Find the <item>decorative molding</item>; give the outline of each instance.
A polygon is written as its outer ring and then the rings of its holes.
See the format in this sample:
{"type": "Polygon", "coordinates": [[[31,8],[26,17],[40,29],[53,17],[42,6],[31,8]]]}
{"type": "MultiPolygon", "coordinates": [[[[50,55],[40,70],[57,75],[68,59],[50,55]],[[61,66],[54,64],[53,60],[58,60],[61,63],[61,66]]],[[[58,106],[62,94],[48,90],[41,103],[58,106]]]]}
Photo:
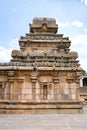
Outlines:
{"type": "Polygon", "coordinates": [[[7,71],[7,73],[9,77],[13,77],[15,74],[15,72],[13,71],[7,71]]]}

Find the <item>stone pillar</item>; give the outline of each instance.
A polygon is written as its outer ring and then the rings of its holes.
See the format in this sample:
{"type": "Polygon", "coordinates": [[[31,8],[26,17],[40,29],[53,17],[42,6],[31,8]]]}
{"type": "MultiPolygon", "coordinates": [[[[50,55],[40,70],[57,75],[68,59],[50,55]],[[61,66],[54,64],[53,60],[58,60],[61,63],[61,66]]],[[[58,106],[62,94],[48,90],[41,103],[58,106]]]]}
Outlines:
{"type": "Polygon", "coordinates": [[[40,89],[40,100],[43,100],[43,84],[41,83],[39,83],[40,89]]]}
{"type": "Polygon", "coordinates": [[[7,82],[6,81],[5,92],[5,99],[8,100],[10,99],[10,87],[9,78],[7,82]]]}
{"type": "Polygon", "coordinates": [[[69,87],[68,85],[69,93],[69,100],[72,100],[72,96],[71,93],[72,95],[71,90],[71,84],[73,81],[73,79],[72,78],[68,78],[67,80],[69,87]]]}
{"type": "Polygon", "coordinates": [[[58,82],[59,88],[58,100],[61,100],[62,99],[61,92],[61,88],[60,83],[59,84],[58,82]]]}
{"type": "Polygon", "coordinates": [[[9,98],[10,100],[14,100],[14,79],[15,78],[11,77],[9,79],[9,98]]]}
{"type": "Polygon", "coordinates": [[[9,71],[7,72],[8,76],[9,86],[8,90],[9,88],[9,100],[13,100],[14,98],[14,82],[15,78],[14,75],[15,75],[14,71],[9,71]]]}
{"type": "Polygon", "coordinates": [[[37,77],[37,72],[35,71],[31,73],[31,77],[32,89],[32,100],[36,100],[36,89],[37,77]]]}
{"type": "Polygon", "coordinates": [[[80,95],[79,88],[80,90],[80,85],[79,80],[81,79],[76,79],[76,85],[77,83],[76,90],[76,100],[79,100],[80,99],[80,95]]]}
{"type": "Polygon", "coordinates": [[[36,92],[35,94],[36,89],[36,85],[34,84],[36,84],[33,80],[32,83],[32,99],[35,100],[36,98],[36,92]]]}
{"type": "Polygon", "coordinates": [[[76,100],[76,94],[79,95],[75,92],[78,92],[76,90],[76,88],[77,90],[76,85],[73,78],[69,79],[67,79],[67,81],[69,85],[69,100],[76,100]]]}
{"type": "Polygon", "coordinates": [[[40,87],[38,82],[36,82],[36,100],[39,101],[40,101],[40,87]]]}
{"type": "Polygon", "coordinates": [[[58,78],[54,78],[54,100],[61,100],[61,97],[59,84],[59,79],[58,78]]]}
{"type": "Polygon", "coordinates": [[[7,82],[5,82],[4,85],[4,99],[8,99],[7,96],[7,82]]]}
{"type": "Polygon", "coordinates": [[[24,78],[25,77],[19,77],[17,78],[18,90],[18,100],[21,100],[22,99],[22,95],[21,90],[22,92],[22,86],[24,78]]]}
{"type": "Polygon", "coordinates": [[[0,82],[0,99],[4,99],[5,97],[5,87],[4,82],[0,82]]]}

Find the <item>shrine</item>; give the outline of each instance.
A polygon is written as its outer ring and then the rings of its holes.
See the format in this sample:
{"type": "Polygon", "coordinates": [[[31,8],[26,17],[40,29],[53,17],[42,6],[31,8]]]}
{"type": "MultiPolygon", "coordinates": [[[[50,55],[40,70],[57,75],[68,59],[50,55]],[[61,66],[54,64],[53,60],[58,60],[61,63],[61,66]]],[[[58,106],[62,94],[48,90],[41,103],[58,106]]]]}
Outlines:
{"type": "Polygon", "coordinates": [[[4,63],[0,63],[0,113],[82,113],[83,111],[82,107],[83,108],[82,104],[80,100],[79,93],[80,82],[81,70],[79,62],[77,59],[78,57],[78,53],[76,52],[70,51],[70,48],[71,42],[68,37],[64,37],[63,34],[58,34],[58,25],[56,24],[56,20],[53,18],[34,18],[32,22],[33,23],[29,25],[30,27],[30,32],[25,35],[20,37],[19,42],[20,50],[12,50],[11,54],[12,58],[10,62],[4,63]]]}

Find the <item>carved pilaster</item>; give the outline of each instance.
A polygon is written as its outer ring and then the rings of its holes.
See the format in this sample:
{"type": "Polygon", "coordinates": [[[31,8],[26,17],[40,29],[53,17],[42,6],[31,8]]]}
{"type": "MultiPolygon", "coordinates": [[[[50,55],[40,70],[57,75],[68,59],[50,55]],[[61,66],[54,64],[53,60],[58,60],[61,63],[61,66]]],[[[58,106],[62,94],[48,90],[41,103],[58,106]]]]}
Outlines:
{"type": "Polygon", "coordinates": [[[73,83],[74,79],[72,78],[67,78],[67,80],[69,87],[68,85],[69,91],[69,100],[72,100],[72,91],[71,88],[72,90],[71,85],[73,83]]]}
{"type": "Polygon", "coordinates": [[[79,100],[80,98],[80,94],[79,90],[80,86],[80,79],[76,79],[76,86],[77,84],[76,91],[76,99],[79,100]]]}
{"type": "Polygon", "coordinates": [[[21,100],[22,98],[22,92],[21,94],[22,90],[22,86],[24,79],[24,77],[19,77],[16,79],[17,81],[18,86],[17,84],[18,88],[18,100],[21,100]]]}
{"type": "Polygon", "coordinates": [[[4,88],[5,84],[4,82],[0,82],[0,99],[4,99],[5,97],[5,86],[4,88]]]}
{"type": "Polygon", "coordinates": [[[36,88],[37,76],[37,72],[36,71],[31,73],[31,77],[32,89],[32,99],[35,100],[36,98],[36,88]]]}
{"type": "Polygon", "coordinates": [[[59,100],[57,99],[62,100],[60,98],[60,96],[61,98],[60,93],[59,80],[59,78],[55,77],[54,79],[53,77],[54,85],[54,100],[59,100]]]}
{"type": "Polygon", "coordinates": [[[34,82],[32,82],[32,99],[35,100],[36,98],[36,83],[34,82]]]}
{"type": "Polygon", "coordinates": [[[40,88],[38,80],[36,83],[36,100],[38,100],[39,102],[40,98],[40,88]]]}
{"type": "Polygon", "coordinates": [[[9,99],[12,100],[14,99],[14,82],[15,78],[14,77],[10,77],[8,78],[9,82],[9,99]]]}

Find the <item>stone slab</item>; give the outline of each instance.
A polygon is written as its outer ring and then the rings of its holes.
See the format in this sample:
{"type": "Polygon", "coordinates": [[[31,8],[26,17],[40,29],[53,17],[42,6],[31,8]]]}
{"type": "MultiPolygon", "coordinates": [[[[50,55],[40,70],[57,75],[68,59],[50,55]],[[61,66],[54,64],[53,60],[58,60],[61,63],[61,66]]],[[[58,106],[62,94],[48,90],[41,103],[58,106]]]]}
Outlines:
{"type": "Polygon", "coordinates": [[[84,114],[0,114],[0,130],[87,130],[87,108],[84,108],[84,114]]]}

